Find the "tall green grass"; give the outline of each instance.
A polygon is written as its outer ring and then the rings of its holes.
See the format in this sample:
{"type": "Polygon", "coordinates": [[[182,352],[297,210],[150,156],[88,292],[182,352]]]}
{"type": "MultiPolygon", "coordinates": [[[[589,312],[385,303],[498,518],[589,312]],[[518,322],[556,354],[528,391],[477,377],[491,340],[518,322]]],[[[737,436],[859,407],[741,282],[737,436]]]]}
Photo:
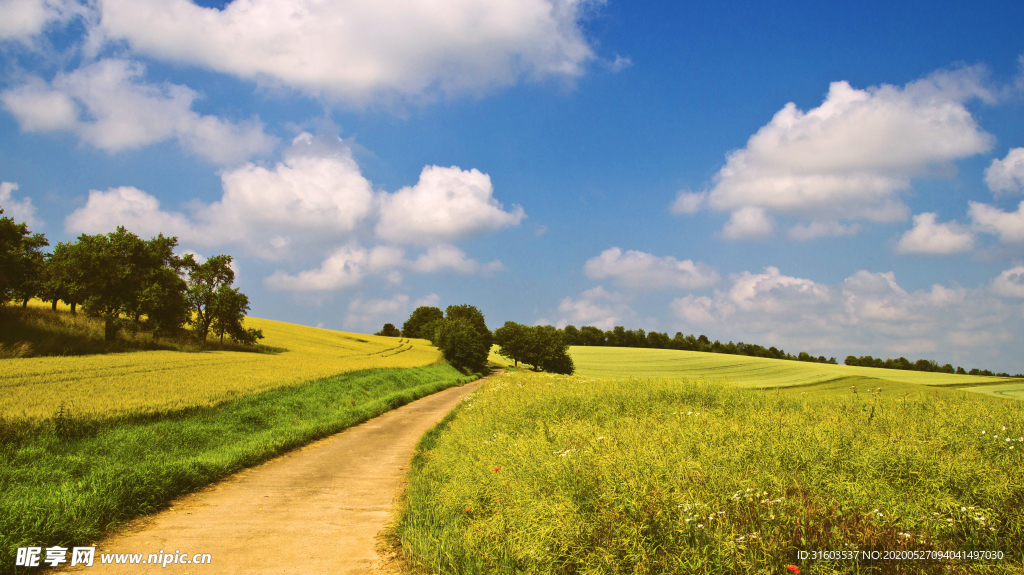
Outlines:
{"type": "Polygon", "coordinates": [[[293,387],[275,389],[211,407],[198,407],[172,412],[121,415],[109,418],[75,416],[74,406],[67,406],[46,421],[0,419],[0,573],[13,573],[17,546],[85,545],[126,520],[162,509],[174,497],[197,489],[234,472],[369,419],[410,401],[471,380],[446,364],[408,369],[384,369],[349,373],[293,387]]]}
{"type": "Polygon", "coordinates": [[[459,410],[420,444],[393,537],[400,543],[411,571],[439,573],[787,573],[786,565],[796,565],[805,573],[1020,573],[1024,564],[1024,404],[936,388],[913,397],[853,387],[826,397],[739,388],[727,384],[657,379],[603,380],[518,373],[492,379],[466,399],[459,410]],[[1002,561],[875,561],[861,559],[861,551],[995,550],[1005,553],[1002,561]],[[798,551],[856,551],[857,560],[817,561],[799,559],[798,551]]]}

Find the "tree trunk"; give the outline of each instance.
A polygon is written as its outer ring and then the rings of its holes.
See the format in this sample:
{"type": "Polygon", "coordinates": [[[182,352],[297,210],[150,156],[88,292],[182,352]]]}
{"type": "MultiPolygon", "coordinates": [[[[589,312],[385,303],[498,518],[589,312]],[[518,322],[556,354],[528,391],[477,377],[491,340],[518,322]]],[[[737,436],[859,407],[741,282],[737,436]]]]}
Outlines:
{"type": "Polygon", "coordinates": [[[23,301],[23,306],[22,304],[23,309],[27,308],[27,304],[30,298],[26,296],[23,301]]]}
{"type": "Polygon", "coordinates": [[[72,315],[76,315],[77,313],[76,309],[77,303],[78,302],[72,301],[70,304],[70,311],[72,315]]]}
{"type": "Polygon", "coordinates": [[[110,341],[114,340],[118,331],[118,318],[109,316],[105,317],[105,340],[110,341]]]}
{"type": "Polygon", "coordinates": [[[57,309],[58,299],[56,298],[54,298],[53,302],[52,300],[52,305],[51,309],[52,311],[56,311],[57,309]]]}

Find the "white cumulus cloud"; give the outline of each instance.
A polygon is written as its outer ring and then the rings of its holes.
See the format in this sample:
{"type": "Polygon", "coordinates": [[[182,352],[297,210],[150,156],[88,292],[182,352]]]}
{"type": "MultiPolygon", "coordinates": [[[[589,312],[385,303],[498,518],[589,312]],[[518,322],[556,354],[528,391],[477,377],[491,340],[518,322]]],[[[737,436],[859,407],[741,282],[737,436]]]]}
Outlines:
{"type": "Polygon", "coordinates": [[[1004,271],[997,277],[992,280],[991,285],[992,291],[1001,296],[1016,298],[1024,298],[1024,266],[1017,266],[1004,271]]]}
{"type": "Polygon", "coordinates": [[[878,273],[861,270],[837,284],[824,284],[805,278],[785,275],[778,268],[768,267],[761,273],[747,272],[731,275],[728,289],[714,291],[712,296],[685,295],[672,301],[670,308],[684,331],[783,348],[789,352],[808,351],[815,355],[834,355],[841,361],[846,354],[892,357],[907,355],[911,360],[923,357],[966,366],[1020,370],[1024,365],[999,367],[992,363],[992,357],[1011,357],[1010,352],[1024,334],[1024,322],[1018,308],[999,297],[1024,297],[1024,266],[1004,271],[987,286],[971,289],[936,284],[927,289],[908,291],[899,285],[893,272],[878,273]]]}
{"type": "Polygon", "coordinates": [[[66,217],[65,227],[68,232],[96,233],[110,231],[120,224],[137,233],[152,234],[158,231],[178,236],[182,241],[203,245],[239,244],[252,253],[271,259],[279,257],[296,244],[308,244],[345,236],[372,213],[374,197],[370,182],[363,177],[348,147],[335,137],[316,138],[305,132],[295,139],[282,160],[270,168],[249,163],[221,173],[223,194],[220,200],[208,205],[192,202],[189,215],[175,211],[164,211],[155,197],[132,187],[113,188],[105,191],[90,190],[87,204],[66,217]]]}
{"type": "Polygon", "coordinates": [[[937,213],[926,212],[913,217],[913,228],[903,234],[896,246],[896,252],[907,254],[944,255],[966,252],[972,249],[974,244],[974,233],[955,222],[936,223],[937,213]]]}
{"type": "Polygon", "coordinates": [[[914,177],[925,176],[948,163],[989,150],[994,139],[980,128],[963,103],[975,97],[990,101],[994,98],[981,83],[982,70],[974,68],[938,72],[902,87],[886,85],[857,90],[845,82],[833,82],[822,105],[806,112],[789,103],[750,139],[744,148],[730,153],[706,196],[682,194],[672,209],[677,213],[693,213],[703,204],[714,210],[730,212],[732,216],[722,233],[728,238],[762,237],[772,232],[770,214],[781,214],[831,225],[815,228],[813,223],[792,233],[798,238],[853,230],[833,225],[841,220],[895,221],[906,218],[908,210],[898,194],[909,188],[914,177]]]}
{"type": "Polygon", "coordinates": [[[1018,193],[1024,190],[1024,148],[1012,148],[1004,159],[994,159],[985,172],[985,180],[990,190],[997,194],[1002,193],[1018,193]]]}
{"type": "Polygon", "coordinates": [[[476,92],[494,86],[511,85],[523,78],[577,77],[594,54],[579,25],[590,0],[345,0],[326,2],[315,0],[253,0],[232,2],[221,10],[199,6],[188,0],[103,0],[100,30],[111,39],[125,39],[133,50],[162,60],[192,64],[245,78],[363,104],[380,95],[416,99],[434,95],[476,92]]]}
{"type": "Polygon", "coordinates": [[[585,274],[592,279],[611,278],[614,283],[624,287],[650,289],[658,289],[672,287],[687,289],[698,289],[715,285],[721,277],[714,268],[689,259],[680,261],[671,256],[658,257],[648,253],[632,250],[624,252],[616,247],[604,251],[599,255],[588,260],[584,267],[585,274]]]}
{"type": "Polygon", "coordinates": [[[83,16],[88,12],[87,3],[79,0],[0,0],[0,40],[15,40],[24,42],[41,33],[47,26],[65,24],[78,17],[83,16]]]}
{"type": "Polygon", "coordinates": [[[450,245],[432,246],[414,259],[405,258],[405,249],[385,245],[367,249],[355,244],[351,244],[337,249],[334,253],[322,261],[318,268],[307,270],[291,275],[279,270],[264,281],[272,289],[287,291],[317,292],[332,291],[356,285],[369,275],[376,275],[398,284],[401,280],[403,270],[418,273],[432,273],[448,269],[467,275],[500,271],[505,269],[497,259],[485,265],[467,256],[462,250],[450,245]]]}
{"type": "Polygon", "coordinates": [[[615,292],[611,292],[600,286],[582,292],[578,297],[566,297],[560,302],[558,310],[564,316],[559,325],[574,324],[578,326],[589,325],[597,327],[603,330],[608,330],[617,325],[621,325],[636,316],[627,303],[627,298],[621,294],[615,292]]]}
{"type": "Polygon", "coordinates": [[[43,223],[36,218],[36,209],[32,202],[30,197],[26,196],[19,201],[13,198],[12,192],[19,189],[18,183],[10,182],[0,182],[0,206],[4,211],[1,217],[13,219],[15,223],[26,223],[31,231],[37,231],[33,229],[43,223]]]}
{"type": "Polygon", "coordinates": [[[365,299],[358,297],[351,300],[348,306],[348,313],[344,321],[345,327],[349,329],[371,329],[376,332],[386,323],[391,323],[400,328],[402,321],[409,314],[409,296],[404,294],[397,294],[387,299],[365,299]]]}
{"type": "Polygon", "coordinates": [[[376,234],[382,239],[399,243],[409,243],[426,245],[468,237],[518,224],[526,215],[520,206],[514,205],[511,212],[504,211],[504,206],[493,197],[493,187],[489,176],[474,169],[468,170],[452,167],[427,166],[422,171],[416,186],[402,188],[395,193],[382,195],[380,199],[380,219],[376,226],[376,234]]]}
{"type": "Polygon", "coordinates": [[[200,94],[185,86],[166,83],[159,85],[144,83],[145,68],[141,63],[122,59],[104,59],[67,73],[58,73],[50,83],[32,76],[22,85],[0,93],[0,102],[17,119],[22,130],[28,132],[70,131],[100,149],[111,153],[173,139],[188,151],[217,163],[228,164],[271,152],[276,139],[264,133],[262,124],[255,120],[235,123],[210,115],[201,115],[190,108],[200,94]]]}
{"type": "Polygon", "coordinates": [[[968,213],[972,220],[972,227],[977,230],[999,236],[1000,241],[1004,243],[1018,243],[1024,241],[1024,202],[1020,202],[1016,212],[1006,212],[996,206],[970,201],[968,213]]]}

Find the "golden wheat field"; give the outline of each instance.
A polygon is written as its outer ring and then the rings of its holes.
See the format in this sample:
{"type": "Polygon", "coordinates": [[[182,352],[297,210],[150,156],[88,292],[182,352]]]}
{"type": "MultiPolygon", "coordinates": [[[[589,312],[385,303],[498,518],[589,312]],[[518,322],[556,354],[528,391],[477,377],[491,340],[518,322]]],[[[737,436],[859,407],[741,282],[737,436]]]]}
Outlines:
{"type": "Polygon", "coordinates": [[[575,346],[570,348],[577,375],[598,378],[621,378],[625,377],[648,378],[702,378],[713,381],[725,381],[744,387],[776,388],[815,386],[832,382],[848,387],[851,382],[862,382],[866,385],[895,386],[902,388],[907,385],[946,386],[960,387],[973,386],[987,386],[994,383],[1016,381],[1009,386],[1020,386],[1020,379],[949,374],[803,362],[711,353],[673,350],[575,346]]]}
{"type": "Polygon", "coordinates": [[[37,418],[52,416],[63,404],[75,413],[108,414],[121,412],[158,411],[201,405],[212,405],[234,397],[352,371],[375,368],[425,366],[441,361],[440,353],[425,340],[411,340],[341,332],[255,318],[246,318],[246,326],[262,329],[266,338],[260,343],[288,350],[277,354],[218,351],[191,353],[172,351],[152,351],[84,356],[5,359],[0,366],[0,416],[37,418]]]}

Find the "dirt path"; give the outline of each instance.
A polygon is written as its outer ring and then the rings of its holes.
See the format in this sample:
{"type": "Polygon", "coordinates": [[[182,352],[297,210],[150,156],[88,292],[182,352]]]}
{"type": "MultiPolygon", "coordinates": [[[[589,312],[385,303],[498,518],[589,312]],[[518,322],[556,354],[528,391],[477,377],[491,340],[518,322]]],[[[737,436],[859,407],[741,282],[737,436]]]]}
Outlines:
{"type": "Polygon", "coordinates": [[[358,574],[380,572],[381,560],[376,550],[377,536],[391,516],[392,507],[419,438],[477,386],[475,382],[428,396],[360,425],[230,477],[203,491],[175,500],[168,510],[137,521],[97,545],[94,565],[83,570],[89,574],[285,574],[358,574]],[[210,553],[210,564],[171,564],[101,565],[100,553],[142,554],[142,560],[162,551],[166,554],[184,553],[188,558],[197,553],[210,553]]]}

